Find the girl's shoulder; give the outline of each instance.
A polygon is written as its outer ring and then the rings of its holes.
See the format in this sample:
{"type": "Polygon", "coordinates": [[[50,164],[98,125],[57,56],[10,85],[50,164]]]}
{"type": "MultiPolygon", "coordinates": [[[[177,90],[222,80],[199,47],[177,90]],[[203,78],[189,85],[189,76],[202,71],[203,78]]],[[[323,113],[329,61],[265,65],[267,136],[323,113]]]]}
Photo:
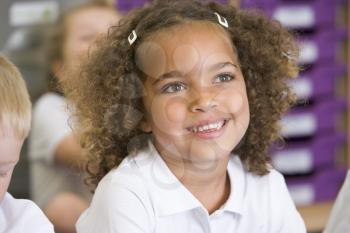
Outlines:
{"type": "Polygon", "coordinates": [[[144,185],[147,185],[147,180],[148,174],[151,168],[153,160],[153,155],[145,151],[141,151],[136,154],[131,154],[124,158],[122,162],[119,165],[119,166],[109,171],[107,175],[101,180],[97,188],[98,189],[109,189],[109,187],[114,187],[116,186],[125,188],[130,190],[134,192],[135,190],[139,191],[146,190],[144,185]]]}
{"type": "Polygon", "coordinates": [[[238,180],[245,186],[252,189],[264,190],[267,188],[272,189],[270,188],[276,187],[277,189],[281,187],[286,187],[285,179],[281,173],[276,170],[269,164],[269,172],[265,175],[260,176],[249,171],[244,167],[239,157],[234,155],[230,160],[228,171],[232,173],[232,179],[238,180]]]}
{"type": "Polygon", "coordinates": [[[80,217],[76,225],[78,232],[88,232],[91,228],[96,230],[92,232],[103,232],[110,231],[110,229],[121,228],[126,230],[122,232],[136,232],[135,227],[141,227],[136,230],[142,229],[148,232],[153,231],[148,229],[153,229],[154,223],[153,203],[150,195],[148,186],[146,183],[147,179],[144,179],[143,172],[135,162],[133,158],[130,156],[125,158],[119,166],[111,170],[99,183],[96,189],[90,206],[80,217]]]}
{"type": "Polygon", "coordinates": [[[125,191],[133,193],[141,199],[154,200],[159,199],[162,194],[167,192],[172,188],[176,189],[180,184],[176,177],[171,172],[151,142],[149,142],[147,147],[135,154],[130,154],[121,162],[119,166],[111,170],[100,182],[95,192],[107,192],[111,193],[118,192],[125,192],[125,191]]]}
{"type": "Polygon", "coordinates": [[[295,208],[287,187],[284,177],[281,173],[271,167],[266,175],[260,176],[246,170],[242,165],[237,155],[236,158],[232,158],[230,162],[232,167],[228,169],[233,189],[233,194],[236,198],[236,200],[240,200],[242,208],[251,213],[258,211],[277,211],[278,213],[283,212],[283,208],[280,206],[285,206],[289,211],[294,212],[295,208]]]}

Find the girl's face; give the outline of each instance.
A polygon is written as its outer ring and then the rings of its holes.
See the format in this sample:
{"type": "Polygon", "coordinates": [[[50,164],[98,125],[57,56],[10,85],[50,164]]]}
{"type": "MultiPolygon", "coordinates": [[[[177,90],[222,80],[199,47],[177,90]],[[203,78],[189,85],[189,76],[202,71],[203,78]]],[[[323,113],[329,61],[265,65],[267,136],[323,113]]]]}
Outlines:
{"type": "Polygon", "coordinates": [[[63,44],[63,59],[60,65],[69,70],[78,66],[84,57],[86,57],[89,48],[94,42],[97,38],[103,34],[108,32],[108,28],[114,24],[120,19],[116,12],[112,9],[107,8],[103,7],[92,7],[90,8],[82,9],[75,12],[66,19],[65,26],[66,24],[65,32],[65,36],[63,44]]]}
{"type": "Polygon", "coordinates": [[[140,45],[136,52],[137,64],[148,76],[145,82],[145,90],[144,103],[146,111],[146,119],[142,126],[143,131],[153,132],[155,142],[155,146],[165,160],[170,160],[180,162],[203,163],[216,161],[223,158],[228,159],[229,155],[245,134],[249,123],[249,108],[245,83],[235,50],[232,45],[229,38],[222,27],[211,23],[191,22],[159,33],[140,45]]]}

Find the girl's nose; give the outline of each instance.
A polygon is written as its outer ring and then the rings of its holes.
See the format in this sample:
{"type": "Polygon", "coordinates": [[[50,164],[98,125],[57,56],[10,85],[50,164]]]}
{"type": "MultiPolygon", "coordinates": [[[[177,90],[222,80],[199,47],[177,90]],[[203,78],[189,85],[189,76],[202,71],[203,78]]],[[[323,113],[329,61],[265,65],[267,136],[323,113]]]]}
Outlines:
{"type": "Polygon", "coordinates": [[[216,96],[217,94],[211,90],[206,90],[203,88],[200,89],[202,90],[199,90],[192,94],[192,99],[190,103],[190,108],[191,112],[207,112],[211,110],[212,109],[216,108],[218,104],[216,100],[216,96]]]}

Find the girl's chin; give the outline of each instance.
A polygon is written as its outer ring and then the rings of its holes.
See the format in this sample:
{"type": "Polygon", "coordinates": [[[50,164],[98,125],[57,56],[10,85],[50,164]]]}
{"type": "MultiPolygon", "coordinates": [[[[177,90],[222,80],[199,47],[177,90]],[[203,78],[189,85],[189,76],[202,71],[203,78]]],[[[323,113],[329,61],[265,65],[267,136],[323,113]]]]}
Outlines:
{"type": "Polygon", "coordinates": [[[235,145],[231,142],[222,142],[214,140],[203,142],[203,140],[194,139],[190,140],[184,141],[182,143],[174,141],[163,142],[155,142],[155,145],[158,151],[161,155],[169,157],[170,156],[178,160],[187,161],[185,160],[191,161],[194,163],[211,163],[223,159],[227,159],[230,155],[235,145]]]}

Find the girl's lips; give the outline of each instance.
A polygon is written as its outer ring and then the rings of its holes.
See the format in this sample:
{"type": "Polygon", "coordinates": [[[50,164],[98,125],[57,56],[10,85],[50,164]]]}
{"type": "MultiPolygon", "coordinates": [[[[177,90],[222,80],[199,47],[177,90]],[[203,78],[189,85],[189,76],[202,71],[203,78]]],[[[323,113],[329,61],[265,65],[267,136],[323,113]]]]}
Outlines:
{"type": "Polygon", "coordinates": [[[192,134],[198,137],[205,139],[213,139],[221,136],[226,128],[229,119],[223,119],[221,120],[209,122],[205,124],[200,124],[200,125],[188,128],[188,129],[191,133],[192,134]]]}

